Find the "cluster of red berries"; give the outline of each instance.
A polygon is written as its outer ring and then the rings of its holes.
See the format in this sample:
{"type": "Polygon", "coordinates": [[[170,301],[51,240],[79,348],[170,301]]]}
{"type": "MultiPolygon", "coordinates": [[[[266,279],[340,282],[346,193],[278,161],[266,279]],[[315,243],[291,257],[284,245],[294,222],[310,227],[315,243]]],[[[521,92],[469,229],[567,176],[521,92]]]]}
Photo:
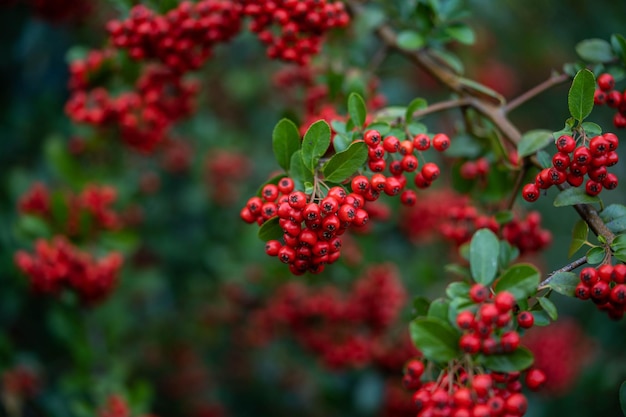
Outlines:
{"type": "Polygon", "coordinates": [[[501,236],[513,246],[517,247],[522,255],[527,253],[538,252],[551,244],[552,240],[552,235],[549,230],[541,228],[541,214],[536,211],[532,211],[527,214],[526,219],[519,217],[515,217],[509,222],[502,226],[501,236]]]}
{"type": "Polygon", "coordinates": [[[102,301],[110,294],[116,283],[118,274],[123,262],[121,254],[113,252],[102,258],[96,260],[89,254],[80,250],[69,242],[65,237],[58,236],[49,241],[38,239],[35,243],[35,253],[31,254],[25,251],[17,251],[14,258],[16,266],[29,278],[32,289],[37,292],[52,294],[58,293],[65,287],[71,289],[77,293],[83,303],[92,304],[102,301]]]}
{"type": "Polygon", "coordinates": [[[463,162],[460,167],[460,176],[464,179],[468,180],[483,179],[488,175],[490,168],[489,162],[485,157],[474,160],[476,161],[470,160],[463,162]]]}
{"type": "Polygon", "coordinates": [[[52,197],[49,189],[41,183],[36,183],[18,200],[18,209],[20,213],[38,216],[49,222],[58,231],[73,237],[82,233],[91,235],[98,230],[110,230],[119,229],[122,225],[121,215],[111,206],[117,201],[117,190],[107,185],[88,184],[79,194],[68,194],[65,199],[67,218],[58,218],[59,211],[53,212],[51,208],[52,197]],[[85,216],[92,220],[89,230],[81,230],[85,216]],[[66,224],[61,224],[64,220],[66,224]]]}
{"type": "MultiPolygon", "coordinates": [[[[463,352],[473,355],[481,353],[487,355],[512,352],[520,346],[520,336],[513,324],[513,309],[517,302],[511,293],[504,291],[493,296],[489,288],[480,284],[475,284],[470,288],[469,297],[477,305],[476,311],[466,310],[459,312],[456,318],[456,324],[464,332],[459,341],[459,346],[463,352]]],[[[532,327],[534,323],[534,316],[528,311],[522,311],[517,314],[516,322],[519,327],[525,329],[532,327]]]]}
{"type": "Polygon", "coordinates": [[[18,365],[4,371],[1,376],[1,386],[3,394],[8,397],[28,398],[33,397],[38,393],[41,387],[41,382],[40,377],[36,371],[28,366],[18,365]]]}
{"type": "MultiPolygon", "coordinates": [[[[144,152],[150,152],[164,140],[173,123],[191,114],[194,108],[194,99],[198,91],[197,83],[187,80],[163,67],[153,66],[146,66],[136,83],[135,90],[122,93],[115,97],[111,96],[105,88],[99,87],[89,90],[80,88],[73,90],[65,106],[65,111],[74,122],[86,123],[100,127],[113,127],[118,129],[121,137],[129,146],[144,152]]],[[[73,85],[82,85],[82,81],[75,81],[73,85]]],[[[84,78],[76,76],[74,81],[84,78]]]]}
{"type": "Polygon", "coordinates": [[[540,190],[549,188],[553,185],[560,185],[567,181],[572,187],[578,187],[585,183],[585,191],[588,195],[595,196],[599,194],[603,188],[610,190],[615,189],[619,183],[616,175],[607,171],[607,167],[614,166],[618,162],[619,157],[616,151],[619,143],[618,137],[612,133],[605,133],[590,139],[588,145],[584,144],[578,145],[573,137],[568,135],[562,135],[556,141],[557,152],[552,159],[552,168],[545,168],[536,175],[535,182],[527,184],[522,188],[522,196],[526,201],[533,202],[539,198],[540,190]],[[589,176],[586,183],[585,175],[589,176]]]}
{"type": "MultiPolygon", "coordinates": [[[[437,416],[446,417],[520,417],[526,414],[528,403],[526,398],[522,391],[521,372],[499,373],[494,372],[488,373],[469,372],[460,366],[453,370],[443,371],[441,376],[435,381],[422,382],[421,378],[425,373],[425,366],[421,359],[413,359],[406,364],[403,382],[406,389],[415,390],[412,400],[417,409],[417,417],[437,416]]],[[[542,372],[536,369],[530,369],[525,376],[525,382],[530,389],[537,389],[545,382],[545,377],[542,372]]]]}
{"type": "Polygon", "coordinates": [[[603,73],[597,77],[597,88],[594,94],[594,103],[597,105],[603,105],[605,104],[609,107],[617,110],[613,119],[614,126],[617,128],[626,128],[626,89],[623,93],[614,89],[615,85],[615,79],[610,73],[603,73]]]}
{"type": "Polygon", "coordinates": [[[327,0],[269,0],[257,1],[247,0],[243,10],[244,14],[251,17],[250,30],[255,33],[262,42],[268,45],[267,54],[270,58],[275,58],[304,65],[308,64],[311,56],[317,54],[320,50],[324,34],[334,28],[340,28],[348,25],[350,18],[342,2],[327,0]]]}
{"type": "MultiPolygon", "coordinates": [[[[264,343],[281,330],[286,330],[305,348],[321,358],[324,364],[332,369],[363,366],[379,359],[386,364],[399,361],[384,352],[385,348],[396,351],[398,343],[385,343],[385,336],[399,317],[400,311],[406,300],[406,293],[396,270],[392,265],[385,264],[371,267],[360,277],[356,280],[351,291],[342,292],[335,286],[327,285],[314,290],[299,282],[290,282],[279,287],[268,301],[265,307],[252,313],[250,318],[252,334],[250,335],[256,343],[264,343]]],[[[402,353],[414,356],[416,350],[403,348],[402,353]]],[[[404,356],[400,360],[405,361],[409,358],[404,356]]]]}
{"type": "Polygon", "coordinates": [[[213,149],[207,153],[204,165],[204,177],[211,196],[214,202],[219,205],[228,205],[232,204],[237,200],[239,193],[238,189],[244,179],[250,175],[250,170],[251,162],[248,156],[242,153],[228,150],[213,149]]]}
{"type": "Polygon", "coordinates": [[[331,264],[339,259],[342,244],[341,235],[350,227],[363,227],[370,219],[364,207],[366,201],[363,193],[354,192],[347,194],[345,188],[338,186],[332,187],[324,197],[307,196],[303,191],[294,191],[294,181],[288,177],[284,177],[276,184],[268,184],[262,188],[261,196],[251,197],[240,213],[241,218],[248,223],[256,223],[260,225],[277,216],[278,222],[283,231],[283,242],[271,240],[266,243],[265,251],[268,255],[278,257],[281,262],[288,264],[291,272],[296,275],[300,275],[307,271],[314,273],[321,273],[327,264],[331,264]]]}
{"type": "Polygon", "coordinates": [[[440,216],[442,217],[439,226],[439,231],[444,238],[451,241],[458,247],[470,241],[475,231],[482,228],[486,228],[497,234],[499,231],[499,225],[494,216],[491,216],[479,213],[476,207],[471,205],[468,199],[458,201],[459,205],[451,205],[441,208],[440,216]]]}
{"type": "Polygon", "coordinates": [[[623,317],[626,307],[626,265],[621,263],[616,265],[604,264],[596,268],[592,267],[586,267],[581,270],[579,275],[580,281],[575,290],[575,296],[582,300],[590,299],[597,305],[598,309],[607,313],[611,319],[618,320],[623,317]]]}
{"type": "Polygon", "coordinates": [[[218,43],[228,41],[239,33],[241,24],[241,5],[236,2],[224,0],[202,0],[196,3],[185,1],[179,3],[177,7],[161,15],[140,4],[133,7],[125,21],[112,20],[107,23],[106,27],[114,46],[121,49],[127,49],[132,58],[138,60],[157,60],[176,73],[180,74],[199,69],[211,55],[213,47],[218,43]]]}
{"type": "Polygon", "coordinates": [[[393,135],[382,136],[377,130],[367,130],[362,138],[368,147],[368,155],[367,166],[373,174],[369,179],[364,176],[359,176],[352,181],[352,187],[362,191],[368,200],[375,200],[382,192],[391,196],[400,195],[400,200],[404,205],[411,206],[417,202],[417,195],[413,189],[405,189],[408,182],[405,173],[417,172],[412,180],[416,187],[422,189],[428,188],[440,176],[440,169],[435,163],[429,162],[424,164],[418,172],[419,162],[415,152],[425,151],[432,147],[441,153],[450,147],[450,138],[444,133],[435,134],[432,139],[426,134],[418,134],[411,140],[407,139],[402,141],[393,135]],[[393,158],[397,154],[399,158],[393,158]],[[392,156],[388,159],[388,154],[392,156]]]}
{"type": "Polygon", "coordinates": [[[101,78],[106,75],[109,69],[115,65],[115,51],[109,47],[101,50],[89,50],[82,59],[76,59],[69,63],[69,72],[68,89],[71,91],[82,90],[86,90],[92,87],[101,78]]]}

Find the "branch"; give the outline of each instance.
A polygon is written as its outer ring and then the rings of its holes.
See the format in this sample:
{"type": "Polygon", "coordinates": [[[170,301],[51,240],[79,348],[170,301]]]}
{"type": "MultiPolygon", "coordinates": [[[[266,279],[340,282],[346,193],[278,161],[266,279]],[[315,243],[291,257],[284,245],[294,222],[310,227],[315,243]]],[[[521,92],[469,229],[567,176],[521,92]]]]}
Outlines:
{"type": "Polygon", "coordinates": [[[563,73],[557,74],[552,75],[546,80],[512,100],[505,106],[504,111],[507,113],[514,109],[543,92],[570,79],[569,75],[563,73]]]}
{"type": "Polygon", "coordinates": [[[586,256],[582,256],[584,257],[578,259],[563,267],[550,273],[546,279],[539,284],[539,288],[542,288],[548,285],[552,279],[554,275],[558,273],[565,272],[570,272],[575,269],[584,264],[588,262],[586,256]]]}

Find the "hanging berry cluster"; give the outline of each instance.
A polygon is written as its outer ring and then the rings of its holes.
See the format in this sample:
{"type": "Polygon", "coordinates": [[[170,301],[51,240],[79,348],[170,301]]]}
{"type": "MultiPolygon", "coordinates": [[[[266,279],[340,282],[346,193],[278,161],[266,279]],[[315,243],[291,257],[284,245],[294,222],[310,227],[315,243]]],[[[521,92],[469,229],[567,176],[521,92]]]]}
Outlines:
{"type": "Polygon", "coordinates": [[[626,128],[626,91],[622,92],[615,89],[615,79],[610,73],[603,73],[597,77],[597,88],[594,94],[594,104],[599,105],[605,105],[616,110],[613,120],[614,126],[617,128],[626,128]]]}
{"type": "Polygon", "coordinates": [[[607,167],[614,166],[618,162],[619,157],[616,151],[619,143],[618,137],[612,133],[605,133],[588,139],[586,137],[582,139],[584,143],[578,145],[574,137],[567,135],[560,136],[556,141],[557,152],[552,159],[552,168],[545,168],[537,174],[534,183],[526,184],[522,190],[522,196],[526,201],[533,202],[539,198],[540,190],[545,190],[554,185],[560,185],[567,181],[572,187],[580,187],[585,182],[585,191],[588,195],[595,196],[599,194],[603,188],[610,190],[615,189],[619,183],[616,175],[607,171],[607,167]]]}
{"type": "Polygon", "coordinates": [[[581,270],[579,275],[580,281],[575,290],[575,296],[582,300],[591,299],[596,305],[598,309],[607,313],[611,319],[618,320],[624,316],[624,312],[626,308],[626,265],[621,263],[616,265],[604,264],[596,268],[592,267],[586,267],[581,270]]]}

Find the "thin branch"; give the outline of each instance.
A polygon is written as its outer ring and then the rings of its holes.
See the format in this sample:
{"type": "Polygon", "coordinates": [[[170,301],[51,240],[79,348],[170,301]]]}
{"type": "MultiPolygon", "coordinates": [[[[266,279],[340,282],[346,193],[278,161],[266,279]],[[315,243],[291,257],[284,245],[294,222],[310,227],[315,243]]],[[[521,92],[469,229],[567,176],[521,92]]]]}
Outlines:
{"type": "Polygon", "coordinates": [[[536,96],[549,89],[570,79],[569,74],[563,73],[558,74],[554,74],[549,78],[541,83],[515,98],[510,101],[506,104],[504,109],[505,113],[507,113],[518,107],[536,96]]]}
{"type": "Polygon", "coordinates": [[[561,268],[550,273],[546,279],[539,284],[539,289],[547,286],[555,275],[562,272],[570,272],[575,269],[587,263],[587,258],[588,257],[584,256],[580,258],[561,268]]]}
{"type": "Polygon", "coordinates": [[[512,210],[517,197],[519,194],[522,187],[524,178],[527,172],[527,165],[523,164],[518,175],[513,189],[509,200],[507,206],[507,210],[512,210]]]}

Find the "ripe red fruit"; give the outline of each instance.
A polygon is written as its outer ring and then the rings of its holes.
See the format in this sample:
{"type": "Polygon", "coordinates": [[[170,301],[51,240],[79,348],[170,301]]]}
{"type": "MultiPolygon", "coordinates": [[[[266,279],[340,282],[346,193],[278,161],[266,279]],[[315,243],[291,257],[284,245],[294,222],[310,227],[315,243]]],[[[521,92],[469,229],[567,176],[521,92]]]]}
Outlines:
{"type": "Polygon", "coordinates": [[[496,295],[494,301],[495,305],[500,313],[505,313],[510,311],[515,306],[516,302],[515,297],[511,293],[506,291],[502,291],[496,295]]]}
{"type": "Polygon", "coordinates": [[[546,380],[546,376],[543,371],[538,369],[534,368],[528,371],[525,378],[525,382],[528,388],[532,390],[537,390],[541,388],[544,384],[546,380]]]}
{"type": "Polygon", "coordinates": [[[499,315],[498,308],[493,304],[484,304],[480,306],[478,314],[482,323],[491,324],[495,323],[499,315]]]}
{"type": "Polygon", "coordinates": [[[415,136],[413,140],[414,148],[418,150],[423,151],[429,149],[431,142],[430,137],[429,139],[428,135],[422,133],[415,136]]]}
{"type": "Polygon", "coordinates": [[[493,384],[493,380],[491,376],[486,374],[475,375],[471,382],[471,386],[479,397],[483,397],[487,395],[493,384]]]}
{"type": "Polygon", "coordinates": [[[456,320],[456,324],[462,329],[467,330],[471,329],[474,325],[475,321],[474,313],[470,312],[472,311],[464,311],[458,313],[456,320]]]}
{"type": "Polygon", "coordinates": [[[373,147],[377,145],[381,142],[381,136],[379,131],[375,130],[369,130],[365,132],[364,137],[364,141],[369,147],[373,147]]]}
{"type": "Polygon", "coordinates": [[[480,303],[484,301],[489,297],[490,293],[489,294],[489,289],[481,284],[474,284],[470,289],[469,294],[470,298],[476,303],[480,303]]]}
{"type": "Polygon", "coordinates": [[[480,351],[481,343],[480,338],[474,334],[469,333],[462,336],[459,341],[459,345],[462,351],[466,353],[472,354],[476,354],[480,351]]]}
{"type": "Polygon", "coordinates": [[[605,102],[609,107],[614,108],[618,108],[622,102],[622,93],[616,90],[614,90],[607,93],[606,97],[605,102]]]}
{"type": "Polygon", "coordinates": [[[283,194],[288,194],[292,192],[294,188],[295,184],[293,180],[294,179],[287,177],[284,178],[280,179],[277,185],[278,187],[279,192],[283,194]]]}
{"type": "Polygon", "coordinates": [[[519,393],[514,393],[505,400],[505,408],[506,412],[511,414],[515,416],[522,416],[526,412],[528,404],[526,398],[523,394],[519,393]]]}
{"type": "Polygon", "coordinates": [[[602,184],[593,180],[589,179],[586,183],[585,188],[586,193],[591,196],[595,196],[599,194],[602,190],[602,184]]]}
{"type": "Polygon", "coordinates": [[[531,328],[533,326],[534,322],[534,317],[532,313],[528,311],[523,311],[518,314],[517,319],[518,326],[525,329],[531,328]]]}
{"type": "Polygon", "coordinates": [[[525,200],[529,202],[533,202],[537,200],[539,197],[539,191],[538,187],[534,184],[527,184],[523,187],[522,192],[522,196],[525,200]]]}
{"type": "Polygon", "coordinates": [[[613,89],[615,85],[615,81],[613,76],[611,74],[607,73],[602,73],[604,74],[599,75],[597,79],[597,83],[599,88],[603,91],[607,92],[613,89]]]}
{"type": "Polygon", "coordinates": [[[426,181],[431,182],[435,180],[439,177],[440,173],[440,170],[438,166],[434,163],[429,162],[425,164],[422,168],[421,173],[423,177],[426,181]]]}
{"type": "Polygon", "coordinates": [[[557,139],[556,144],[558,151],[564,153],[568,153],[573,152],[576,146],[576,142],[575,140],[572,136],[566,135],[562,135],[557,139]]]}
{"type": "Polygon", "coordinates": [[[397,137],[393,136],[387,136],[383,141],[383,147],[385,151],[393,153],[398,152],[400,148],[400,141],[397,137]]]}
{"type": "Polygon", "coordinates": [[[357,175],[352,179],[351,183],[351,187],[352,191],[359,194],[363,194],[369,189],[370,185],[369,179],[366,176],[362,175],[357,175]]]}
{"type": "Polygon", "coordinates": [[[418,359],[412,359],[407,363],[405,368],[407,373],[412,377],[415,378],[419,379],[422,375],[424,371],[425,368],[423,362],[418,359]]]}
{"type": "Polygon", "coordinates": [[[504,352],[511,352],[515,350],[519,346],[520,342],[520,338],[519,334],[515,331],[508,331],[502,335],[501,340],[501,345],[504,352]]]}
{"type": "Polygon", "coordinates": [[[416,204],[417,200],[417,194],[412,190],[404,190],[401,195],[400,198],[401,203],[406,206],[413,206],[416,204]]]}
{"type": "Polygon", "coordinates": [[[433,146],[436,150],[441,152],[446,150],[450,145],[450,140],[448,136],[446,134],[440,133],[441,134],[437,134],[433,137],[432,142],[433,146]]]}

